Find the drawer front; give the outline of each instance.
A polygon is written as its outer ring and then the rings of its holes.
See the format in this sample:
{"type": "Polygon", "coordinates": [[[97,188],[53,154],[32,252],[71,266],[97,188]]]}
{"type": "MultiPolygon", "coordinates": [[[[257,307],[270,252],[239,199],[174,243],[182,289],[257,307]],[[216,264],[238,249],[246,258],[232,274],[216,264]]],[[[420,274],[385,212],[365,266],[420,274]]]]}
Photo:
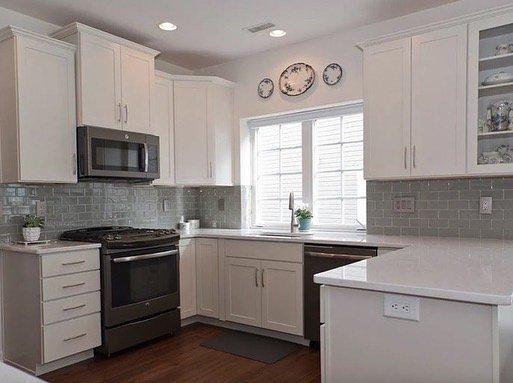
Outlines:
{"type": "Polygon", "coordinates": [[[249,258],[253,259],[268,260],[302,263],[303,259],[303,249],[302,244],[265,241],[243,240],[225,240],[225,247],[226,251],[225,256],[230,257],[249,258]]]}
{"type": "Polygon", "coordinates": [[[101,308],[101,303],[100,292],[96,290],[96,292],[65,298],[43,303],[43,321],[44,325],[53,323],[99,312],[101,308]]]}
{"type": "Polygon", "coordinates": [[[45,363],[51,362],[58,359],[91,349],[101,344],[101,325],[100,312],[87,316],[49,325],[43,327],[44,339],[44,354],[43,359],[45,363]]]}
{"type": "Polygon", "coordinates": [[[100,269],[99,268],[99,252],[96,248],[92,250],[83,250],[51,254],[42,256],[42,277],[48,277],[100,269]]]}
{"type": "Polygon", "coordinates": [[[62,298],[95,291],[100,290],[100,274],[99,270],[95,270],[76,274],[73,274],[42,279],[43,301],[47,301],[55,299],[62,298]]]}

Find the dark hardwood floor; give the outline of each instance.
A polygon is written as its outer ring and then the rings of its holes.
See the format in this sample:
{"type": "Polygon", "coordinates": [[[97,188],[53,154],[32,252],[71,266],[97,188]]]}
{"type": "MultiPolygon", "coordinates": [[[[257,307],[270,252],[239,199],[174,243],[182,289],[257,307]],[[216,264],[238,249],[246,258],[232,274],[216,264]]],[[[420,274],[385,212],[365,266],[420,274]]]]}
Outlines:
{"type": "Polygon", "coordinates": [[[149,344],[119,353],[109,358],[97,356],[93,359],[46,374],[41,378],[49,382],[60,383],[115,383],[136,382],[153,383],[206,382],[210,383],[233,382],[267,383],[272,382],[320,382],[320,353],[304,347],[276,363],[270,365],[199,346],[201,342],[218,334],[221,329],[208,325],[196,323],[183,328],[178,334],[158,340],[149,344]]]}

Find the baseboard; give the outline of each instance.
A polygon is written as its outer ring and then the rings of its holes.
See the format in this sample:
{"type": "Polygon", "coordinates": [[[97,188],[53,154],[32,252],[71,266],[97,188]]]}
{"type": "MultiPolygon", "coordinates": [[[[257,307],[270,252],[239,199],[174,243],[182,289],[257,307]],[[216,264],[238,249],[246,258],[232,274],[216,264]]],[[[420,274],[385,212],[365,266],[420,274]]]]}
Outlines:
{"type": "Polygon", "coordinates": [[[93,358],[94,354],[93,350],[87,350],[52,362],[41,365],[37,364],[35,374],[37,376],[42,375],[55,370],[77,363],[88,359],[93,358]]]}
{"type": "Polygon", "coordinates": [[[309,340],[299,336],[261,328],[240,324],[232,322],[219,320],[219,319],[197,315],[181,320],[181,326],[183,327],[195,323],[202,323],[224,328],[234,330],[241,331],[274,338],[306,346],[308,346],[310,342],[309,340]]]}

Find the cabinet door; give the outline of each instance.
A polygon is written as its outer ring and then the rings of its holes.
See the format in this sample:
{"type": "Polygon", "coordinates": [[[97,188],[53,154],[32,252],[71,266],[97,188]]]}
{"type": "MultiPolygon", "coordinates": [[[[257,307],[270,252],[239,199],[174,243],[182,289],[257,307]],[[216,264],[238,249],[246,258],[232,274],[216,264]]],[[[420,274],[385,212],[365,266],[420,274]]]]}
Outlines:
{"type": "Polygon", "coordinates": [[[467,47],[467,25],[461,25],[443,29],[412,37],[412,118],[411,137],[412,159],[411,175],[416,176],[453,176],[465,174],[466,140],[466,77],[467,47]]]}
{"type": "Polygon", "coordinates": [[[261,326],[261,304],[260,271],[259,269],[260,261],[254,260],[235,258],[226,258],[225,263],[225,304],[226,320],[259,327],[261,326]]]}
{"type": "Polygon", "coordinates": [[[17,47],[19,124],[18,140],[19,160],[19,180],[23,182],[55,182],[72,183],[77,181],[76,160],[76,147],[75,80],[75,73],[74,66],[75,54],[73,50],[68,49],[29,38],[19,38],[17,47]]]}
{"type": "Polygon", "coordinates": [[[208,109],[209,141],[210,147],[209,152],[211,155],[210,161],[212,164],[212,177],[216,185],[232,185],[232,165],[233,109],[233,88],[226,86],[214,84],[209,87],[208,94],[208,109]]]}
{"type": "Polygon", "coordinates": [[[125,47],[121,47],[121,69],[123,116],[123,126],[124,130],[135,132],[146,133],[150,132],[152,124],[153,113],[154,81],[154,57],[150,55],[125,47]]]}
{"type": "Polygon", "coordinates": [[[303,275],[302,264],[270,261],[261,261],[262,273],[262,327],[273,330],[299,335],[303,335],[303,275]]]}
{"type": "Polygon", "coordinates": [[[78,125],[90,125],[111,128],[121,128],[121,86],[120,55],[121,49],[119,45],[110,41],[89,34],[80,34],[79,41],[79,64],[77,80],[78,92],[78,125]]]}
{"type": "Polygon", "coordinates": [[[197,295],[197,314],[217,318],[219,317],[219,309],[218,305],[219,299],[219,271],[218,258],[217,239],[200,239],[196,239],[197,295]]]}
{"type": "Polygon", "coordinates": [[[174,88],[175,137],[175,173],[176,183],[183,184],[208,184],[212,183],[213,164],[210,160],[211,156],[211,146],[209,139],[207,121],[207,102],[208,84],[204,82],[182,81],[174,81],[174,88]]]}
{"type": "Polygon", "coordinates": [[[180,249],[180,261],[179,265],[180,275],[180,300],[181,320],[191,316],[196,315],[196,265],[195,242],[193,239],[186,239],[184,240],[180,240],[179,251],[180,249]]]}
{"type": "Polygon", "coordinates": [[[160,164],[160,178],[152,183],[159,185],[174,185],[174,140],[173,101],[173,82],[163,77],[156,76],[155,83],[155,122],[151,130],[151,134],[159,136],[160,164]]]}
{"type": "Polygon", "coordinates": [[[364,50],[364,174],[366,179],[382,179],[404,177],[410,174],[409,159],[410,133],[411,49],[411,39],[406,38],[369,47],[364,50]]]}

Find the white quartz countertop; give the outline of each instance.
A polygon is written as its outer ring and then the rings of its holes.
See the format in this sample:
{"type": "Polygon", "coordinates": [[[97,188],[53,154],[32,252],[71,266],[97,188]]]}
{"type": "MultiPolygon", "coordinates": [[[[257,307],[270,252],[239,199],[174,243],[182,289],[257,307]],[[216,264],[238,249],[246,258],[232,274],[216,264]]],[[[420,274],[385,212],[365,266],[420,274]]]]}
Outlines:
{"type": "Polygon", "coordinates": [[[371,290],[494,305],[511,305],[513,293],[513,241],[485,239],[467,239],[399,236],[369,235],[362,233],[330,232],[321,232],[297,238],[266,236],[259,235],[264,230],[199,229],[187,234],[182,234],[182,238],[218,238],[308,243],[316,243],[358,246],[370,246],[382,248],[395,248],[395,250],[371,259],[314,275],[315,283],[341,287],[371,290]]]}
{"type": "Polygon", "coordinates": [[[0,243],[0,250],[16,252],[30,254],[46,254],[69,251],[73,251],[91,249],[96,249],[101,247],[101,245],[97,243],[74,242],[72,241],[63,241],[55,240],[57,241],[52,241],[46,244],[32,245],[14,244],[4,243],[0,243]]]}

